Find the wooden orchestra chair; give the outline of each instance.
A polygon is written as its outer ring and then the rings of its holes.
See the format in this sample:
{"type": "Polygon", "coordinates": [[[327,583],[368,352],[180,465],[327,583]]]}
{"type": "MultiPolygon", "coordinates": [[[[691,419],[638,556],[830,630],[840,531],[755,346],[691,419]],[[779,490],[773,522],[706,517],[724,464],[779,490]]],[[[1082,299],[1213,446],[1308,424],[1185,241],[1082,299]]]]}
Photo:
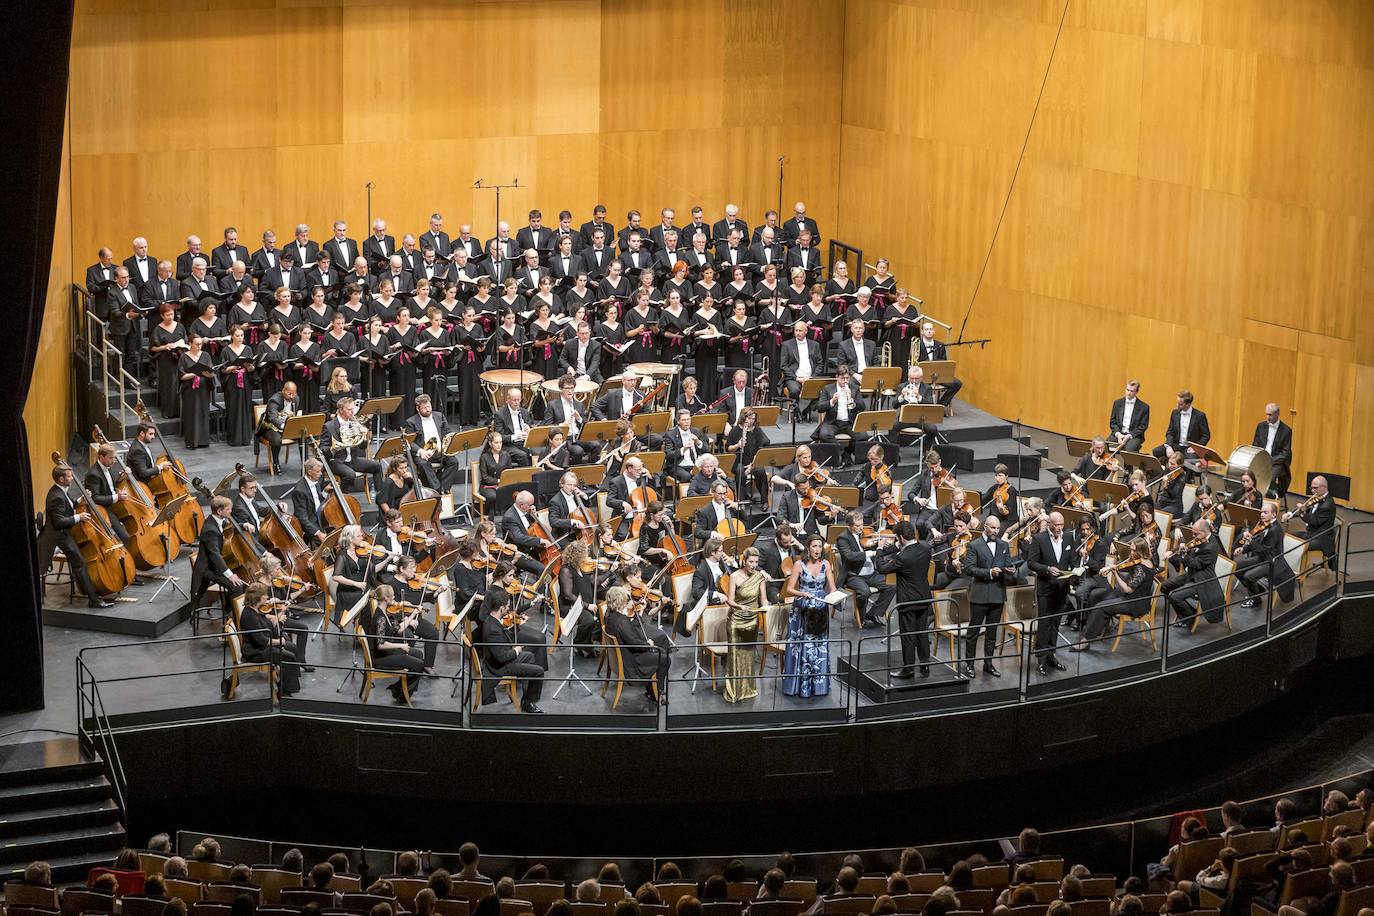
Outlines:
{"type": "MultiPolygon", "coordinates": [[[[603,683],[602,696],[605,697],[612,683],[615,682],[615,692],[612,702],[612,711],[617,708],[626,680],[624,662],[620,644],[617,638],[609,634],[605,634],[606,646],[604,653],[608,663],[608,676],[603,683]]],[[[654,699],[659,700],[659,686],[656,672],[649,680],[654,699]]]]}
{"type": "Polygon", "coordinates": [[[760,650],[759,675],[764,673],[770,655],[777,656],[779,672],[782,671],[786,649],[786,629],[789,610],[785,604],[768,604],[763,615],[762,637],[760,650]]]}
{"type": "Polygon", "coordinates": [[[408,685],[408,673],[405,669],[397,670],[387,670],[374,668],[370,641],[361,624],[355,623],[355,635],[362,657],[362,684],[360,692],[360,701],[367,703],[374,683],[378,681],[398,680],[406,706],[412,705],[408,685]]]}
{"type": "MultiPolygon", "coordinates": [[[[1217,579],[1222,588],[1224,596],[1224,622],[1229,632],[1232,628],[1231,619],[1231,607],[1232,593],[1236,579],[1234,561],[1226,556],[1218,555],[1214,568],[1217,579]]],[[[1193,633],[1204,619],[1204,615],[1200,611],[1194,617],[1189,631],[1193,633]]]]}
{"type": "Polygon", "coordinates": [[[1021,652],[1022,638],[1032,639],[1033,627],[1037,618],[1037,609],[1034,584],[1012,586],[1007,589],[1007,601],[1004,606],[999,642],[1003,647],[1009,639],[1013,641],[1018,656],[1021,652]]]}
{"type": "Polygon", "coordinates": [[[469,462],[468,477],[472,502],[480,517],[486,517],[486,499],[480,492],[480,479],[478,473],[478,461],[469,462]]]}
{"type": "Polygon", "coordinates": [[[248,662],[243,659],[241,636],[232,621],[226,620],[224,627],[224,639],[228,649],[228,679],[227,700],[233,700],[238,686],[239,678],[242,674],[261,671],[267,674],[270,693],[276,693],[275,673],[272,665],[266,662],[248,662]]]}
{"type": "MultiPolygon", "coordinates": [[[[846,577],[837,551],[828,537],[837,527],[841,530],[835,534],[836,539],[843,530],[840,526],[832,526],[827,532],[828,542],[825,547],[825,555],[831,566],[836,572],[837,583],[843,581],[842,574],[846,577]]],[[[854,590],[840,585],[837,588],[848,596],[847,601],[854,614],[856,628],[862,630],[863,624],[854,590]]],[[[830,614],[833,618],[838,610],[835,605],[831,605],[830,614]]]]}
{"type": "Polygon", "coordinates": [[[940,638],[948,639],[950,647],[950,660],[957,663],[959,656],[957,641],[963,638],[963,629],[971,617],[968,598],[968,589],[964,587],[955,589],[942,589],[934,591],[932,606],[932,621],[936,636],[932,646],[932,657],[937,657],[940,638]]]}
{"type": "MultiPolygon", "coordinates": [[[[261,422],[266,412],[266,406],[262,404],[253,404],[252,411],[254,462],[254,470],[260,468],[262,448],[267,445],[267,465],[269,475],[276,476],[280,469],[272,457],[272,451],[267,441],[260,433],[261,422]]],[[[289,460],[293,446],[297,445],[297,439],[283,439],[281,451],[281,466],[284,467],[289,464],[289,460]]]]}
{"type": "Polygon", "coordinates": [[[704,609],[695,629],[696,651],[699,657],[703,654],[708,658],[712,691],[717,689],[716,679],[717,659],[723,659],[728,652],[729,644],[727,628],[730,609],[727,605],[710,604],[704,609]]]}
{"type": "Polygon", "coordinates": [[[1165,600],[1162,594],[1159,580],[1155,579],[1152,583],[1152,591],[1148,613],[1136,618],[1132,618],[1127,615],[1117,615],[1117,632],[1110,651],[1115,653],[1128,626],[1133,623],[1137,626],[1137,634],[1145,638],[1148,642],[1152,650],[1156,650],[1157,646],[1153,633],[1157,619],[1157,612],[1165,600]]]}

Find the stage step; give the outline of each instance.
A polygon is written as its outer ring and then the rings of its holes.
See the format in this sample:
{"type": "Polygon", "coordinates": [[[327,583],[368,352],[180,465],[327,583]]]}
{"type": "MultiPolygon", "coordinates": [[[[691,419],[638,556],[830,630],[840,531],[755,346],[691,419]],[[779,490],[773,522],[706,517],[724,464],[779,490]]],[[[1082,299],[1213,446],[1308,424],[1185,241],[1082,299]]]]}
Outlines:
{"type": "Polygon", "coordinates": [[[29,863],[40,858],[52,865],[55,884],[81,881],[92,866],[111,864],[116,852],[127,844],[120,812],[100,761],[84,754],[75,738],[7,745],[0,750],[0,870],[7,881],[20,876],[29,863]]]}

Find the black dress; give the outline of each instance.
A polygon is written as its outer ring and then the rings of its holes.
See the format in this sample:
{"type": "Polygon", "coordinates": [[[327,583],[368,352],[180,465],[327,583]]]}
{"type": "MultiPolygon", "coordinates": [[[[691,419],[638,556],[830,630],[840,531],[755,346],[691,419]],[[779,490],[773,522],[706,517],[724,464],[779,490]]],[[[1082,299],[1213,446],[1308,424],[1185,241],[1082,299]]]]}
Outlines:
{"type": "Polygon", "coordinates": [[[317,335],[322,335],[331,328],[334,311],[327,304],[322,311],[316,311],[313,307],[307,308],[302,312],[302,320],[315,328],[317,335]]]}
{"type": "Polygon", "coordinates": [[[830,337],[830,324],[833,310],[823,301],[817,309],[809,301],[802,308],[799,320],[805,320],[809,325],[808,337],[820,343],[823,357],[825,354],[826,344],[830,337]]]}
{"type": "Polygon", "coordinates": [[[357,342],[354,334],[350,331],[346,331],[341,338],[335,338],[332,333],[326,333],[319,338],[318,343],[321,349],[322,359],[330,359],[334,360],[343,359],[353,356],[357,353],[357,342]],[[326,356],[330,351],[335,351],[330,355],[326,356]]]}
{"type": "Polygon", "coordinates": [[[770,396],[777,398],[780,377],[780,359],[783,340],[791,337],[790,324],[793,316],[786,305],[780,303],[776,306],[770,304],[762,310],[758,319],[758,325],[772,325],[760,333],[759,342],[760,350],[768,361],[770,396]]]}
{"type": "Polygon", "coordinates": [[[489,340],[489,352],[493,369],[518,369],[523,368],[523,356],[525,351],[523,345],[527,340],[524,330],[517,326],[508,330],[503,324],[495,332],[489,340]],[[502,352],[498,348],[504,346],[522,346],[522,349],[502,352]]]}
{"type": "Polygon", "coordinates": [[[708,293],[716,304],[718,310],[723,294],[723,287],[719,280],[713,279],[708,285],[699,281],[693,284],[691,300],[694,306],[703,301],[708,293]]]}
{"type": "Polygon", "coordinates": [[[181,397],[180,417],[185,445],[191,449],[208,447],[210,438],[209,427],[210,407],[214,388],[212,363],[208,354],[203,351],[198,358],[193,359],[188,352],[181,355],[177,368],[181,397]],[[198,373],[193,379],[180,379],[180,376],[189,372],[198,373]],[[209,372],[209,377],[199,374],[209,372]]]}
{"type": "Polygon", "coordinates": [[[451,346],[451,336],[449,331],[441,326],[437,334],[428,325],[419,329],[417,336],[417,346],[421,347],[419,359],[421,378],[421,390],[425,393],[429,394],[437,410],[442,410],[445,403],[447,384],[447,378],[453,373],[454,354],[450,352],[430,352],[431,348],[437,350],[451,346]]]}
{"type": "Polygon", "coordinates": [[[641,312],[635,307],[626,312],[624,318],[625,335],[629,343],[623,356],[623,363],[628,365],[640,362],[658,362],[658,349],[652,332],[647,326],[659,322],[659,311],[651,306],[646,312],[641,312]]]}
{"type": "Polygon", "coordinates": [[[290,368],[288,378],[296,383],[299,399],[304,411],[312,413],[319,411],[319,362],[320,348],[314,341],[302,347],[299,341],[290,347],[288,359],[301,361],[290,368]]]}
{"type": "Polygon", "coordinates": [[[454,327],[451,337],[452,342],[467,348],[455,351],[452,357],[456,361],[459,380],[459,425],[466,427],[478,424],[481,418],[482,390],[480,377],[482,368],[481,338],[485,336],[480,325],[474,323],[469,329],[460,323],[454,327]]]}
{"type": "MultiPolygon", "coordinates": [[[[699,384],[697,389],[701,392],[714,393],[720,389],[719,363],[724,341],[720,338],[705,340],[695,336],[695,365],[694,372],[699,384]]],[[[705,330],[708,325],[723,334],[725,316],[717,309],[708,317],[698,311],[695,316],[696,330],[705,330]]]]}
{"type": "MultiPolygon", "coordinates": [[[[156,358],[158,401],[160,411],[165,418],[174,418],[180,415],[180,387],[177,368],[184,349],[171,349],[155,353],[156,358]]],[[[187,338],[182,326],[178,321],[169,331],[158,325],[153,326],[150,333],[150,346],[159,346],[179,341],[185,342],[187,338]]]]}
{"type": "Polygon", "coordinates": [[[364,396],[370,398],[387,396],[389,389],[389,377],[390,363],[385,360],[390,351],[390,339],[384,331],[374,342],[369,336],[363,336],[358,341],[360,361],[360,380],[364,396]]]}
{"type": "Polygon", "coordinates": [[[535,322],[530,323],[527,334],[532,343],[527,367],[547,379],[556,379],[559,373],[559,363],[558,354],[561,343],[561,336],[559,327],[551,321],[547,327],[541,327],[535,322]],[[548,340],[541,346],[540,340],[548,340]]]}
{"type": "Polygon", "coordinates": [[[245,341],[256,347],[265,335],[266,311],[261,303],[253,301],[250,308],[245,308],[242,303],[236,303],[229,312],[229,326],[246,325],[245,334],[245,341]]]}
{"type": "Polygon", "coordinates": [[[918,326],[906,322],[916,320],[920,313],[908,303],[902,310],[889,305],[884,314],[884,322],[895,318],[904,319],[886,328],[882,339],[891,344],[892,358],[892,365],[905,368],[909,365],[911,349],[914,341],[919,335],[918,326]]]}
{"type": "Polygon", "coordinates": [[[396,323],[398,310],[401,303],[399,299],[393,296],[390,300],[384,301],[379,298],[372,299],[369,305],[370,317],[380,318],[383,323],[384,328],[388,329],[396,323]]]}
{"type": "Polygon", "coordinates": [[[302,321],[300,309],[294,305],[290,305],[285,312],[275,307],[267,315],[268,324],[275,323],[279,324],[283,330],[283,336],[289,339],[295,337],[294,333],[302,321]]]}
{"type": "MultiPolygon", "coordinates": [[[[726,343],[725,365],[727,369],[750,368],[756,339],[755,337],[745,337],[741,340],[726,343]]],[[[742,325],[733,315],[725,320],[724,331],[728,337],[735,337],[755,328],[758,323],[747,315],[742,325]]]]}
{"type": "Polygon", "coordinates": [[[191,324],[187,336],[198,335],[204,338],[204,347],[213,357],[217,357],[218,352],[225,342],[217,338],[228,338],[228,333],[223,319],[217,316],[214,320],[208,323],[204,321],[203,317],[195,319],[191,324]]]}
{"type": "MultiPolygon", "coordinates": [[[[360,558],[351,550],[339,553],[333,570],[336,576],[342,576],[351,580],[365,582],[370,586],[375,579],[374,561],[369,558],[360,558]]],[[[334,618],[336,624],[365,596],[366,591],[341,583],[336,587],[334,618]]]]}
{"type": "Polygon", "coordinates": [[[594,336],[601,338],[603,343],[602,355],[600,368],[602,377],[608,379],[615,375],[620,374],[623,357],[623,353],[617,353],[614,347],[618,347],[624,344],[626,339],[625,325],[623,321],[618,321],[614,327],[609,326],[606,322],[601,322],[596,325],[593,332],[594,336]]]}
{"type": "Polygon", "coordinates": [[[269,340],[265,339],[256,349],[259,384],[263,394],[264,403],[272,396],[280,391],[288,377],[281,364],[285,361],[288,351],[288,344],[280,338],[274,347],[269,340]]]}
{"type": "Polygon", "coordinates": [[[874,305],[881,310],[885,306],[889,304],[896,299],[895,291],[897,286],[895,276],[890,274],[886,279],[880,280],[875,276],[871,276],[862,284],[870,289],[874,305]]]}
{"type": "Polygon", "coordinates": [[[694,323],[691,316],[684,308],[675,316],[669,309],[664,308],[659,313],[661,332],[660,358],[662,362],[685,365],[687,354],[687,329],[694,323]]]}
{"type": "Polygon", "coordinates": [[[345,318],[345,326],[356,338],[360,338],[367,333],[366,329],[369,319],[369,313],[366,304],[359,302],[356,308],[352,308],[346,301],[338,310],[345,318]]]}
{"type": "Polygon", "coordinates": [[[417,370],[415,350],[418,339],[417,327],[412,325],[403,332],[399,326],[391,328],[388,335],[392,345],[399,343],[401,347],[392,360],[390,378],[392,396],[399,396],[402,401],[392,416],[393,428],[400,428],[414,412],[414,403],[416,392],[417,370]]]}
{"type": "Polygon", "coordinates": [[[234,446],[245,446],[251,444],[253,431],[252,408],[254,401],[254,383],[251,368],[254,363],[254,347],[244,344],[240,352],[235,354],[231,346],[226,346],[221,353],[221,379],[225,408],[225,432],[227,444],[234,446]],[[231,366],[238,366],[227,372],[222,370],[231,366]]]}

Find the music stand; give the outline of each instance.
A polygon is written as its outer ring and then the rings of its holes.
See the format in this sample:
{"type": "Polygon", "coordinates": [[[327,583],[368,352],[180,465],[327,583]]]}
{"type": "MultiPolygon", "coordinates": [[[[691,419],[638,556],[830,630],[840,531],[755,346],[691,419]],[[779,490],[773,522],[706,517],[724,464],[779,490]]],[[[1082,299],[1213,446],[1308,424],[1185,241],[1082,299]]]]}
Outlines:
{"type": "Polygon", "coordinates": [[[545,426],[530,427],[527,433],[524,447],[528,451],[538,447],[546,446],[549,438],[554,431],[563,431],[566,440],[569,428],[565,425],[545,426]]]}
{"type": "Polygon", "coordinates": [[[1077,458],[1083,457],[1091,452],[1092,440],[1072,438],[1070,437],[1066,439],[1067,451],[1070,457],[1077,458]]]}
{"type": "Polygon", "coordinates": [[[568,470],[576,475],[580,486],[597,490],[605,479],[606,465],[595,464],[597,465],[580,465],[572,466],[568,470]]]}
{"type": "Polygon", "coordinates": [[[402,398],[398,396],[390,396],[388,397],[376,397],[365,400],[358,410],[356,418],[365,422],[370,418],[374,418],[374,435],[381,435],[381,415],[395,412],[402,403],[402,398]]]}
{"type": "Polygon", "coordinates": [[[781,409],[779,405],[774,404],[772,405],[759,405],[752,408],[755,412],[757,421],[757,427],[761,428],[767,426],[772,426],[776,427],[779,421],[781,409]]]}
{"type": "Polygon", "coordinates": [[[1188,465],[1192,460],[1194,470],[1200,470],[1203,474],[1211,472],[1211,465],[1220,465],[1224,468],[1229,467],[1229,462],[1209,446],[1189,442],[1186,446],[1198,455],[1198,459],[1185,458],[1184,464],[1188,465]]]}
{"type": "Polygon", "coordinates": [[[416,500],[411,500],[400,503],[397,508],[402,514],[404,523],[413,529],[419,521],[431,518],[434,514],[439,502],[437,498],[427,498],[416,500]]]}
{"type": "Polygon", "coordinates": [[[703,495],[684,497],[678,500],[675,507],[674,513],[677,520],[691,523],[697,511],[712,501],[712,496],[703,495]]]}
{"type": "Polygon", "coordinates": [[[802,386],[792,413],[792,439],[795,443],[797,418],[803,400],[817,401],[823,389],[835,381],[834,377],[813,377],[803,381],[802,386]]]}
{"type": "Polygon", "coordinates": [[[661,451],[635,453],[632,457],[639,458],[645,471],[655,476],[661,475],[665,463],[666,453],[661,451]]]}
{"type": "Polygon", "coordinates": [[[308,436],[317,440],[320,438],[325,420],[325,416],[322,412],[289,417],[283,425],[281,436],[284,443],[289,440],[298,445],[302,458],[304,457],[305,438],[308,436]]]}
{"type": "MultiPolygon", "coordinates": [[[[575,627],[584,612],[582,605],[582,598],[578,597],[573,603],[567,614],[560,618],[559,631],[568,635],[567,647],[568,655],[568,673],[562,680],[552,696],[556,699],[561,690],[570,682],[576,681],[586,692],[588,696],[592,695],[592,690],[587,686],[576,672],[574,666],[575,627]]],[[[559,640],[554,640],[554,645],[559,646],[559,640]]]]}
{"type": "Polygon", "coordinates": [[[863,380],[860,386],[861,393],[866,393],[871,396],[883,396],[890,392],[895,393],[895,387],[902,378],[905,371],[904,367],[888,366],[868,366],[863,373],[863,380]]]}
{"type": "Polygon", "coordinates": [[[955,379],[955,361],[951,360],[936,360],[916,363],[923,371],[924,377],[932,387],[944,391],[946,386],[941,381],[942,379],[947,381],[955,379]]]}
{"type": "Polygon", "coordinates": [[[1092,513],[1069,506],[1056,506],[1046,512],[1059,512],[1065,520],[1065,529],[1075,531],[1082,520],[1092,518],[1096,529],[1096,520],[1092,513]]]}
{"type": "Polygon", "coordinates": [[[1124,449],[1117,453],[1117,457],[1128,467],[1145,471],[1148,478],[1152,479],[1163,472],[1163,464],[1150,453],[1125,451],[1124,449]]]}
{"type": "Polygon", "coordinates": [[[508,467],[502,473],[498,481],[498,489],[517,484],[523,484],[528,485],[532,484],[535,471],[534,467],[508,467]]]}
{"type": "Polygon", "coordinates": [[[406,453],[408,442],[405,437],[398,435],[392,435],[380,441],[377,446],[372,457],[375,461],[383,461],[406,453]]]}
{"type": "Polygon", "coordinates": [[[587,422],[583,427],[579,437],[579,441],[596,441],[604,448],[607,443],[614,440],[616,428],[618,424],[618,420],[593,420],[587,422]]]}
{"type": "Polygon", "coordinates": [[[474,447],[481,447],[489,434],[487,427],[476,427],[472,429],[455,432],[443,453],[447,456],[456,456],[458,451],[463,451],[463,460],[459,469],[468,488],[468,498],[459,511],[467,514],[468,520],[472,520],[474,487],[471,475],[470,449],[474,447]]]}
{"type": "Polygon", "coordinates": [[[898,415],[896,410],[877,410],[875,411],[862,411],[854,419],[852,426],[855,433],[863,432],[867,433],[869,442],[886,441],[886,434],[894,429],[898,415]]]}
{"type": "Polygon", "coordinates": [[[1095,506],[1103,507],[1117,504],[1129,494],[1130,490],[1127,485],[1114,483],[1097,479],[1089,479],[1087,483],[1087,491],[1089,498],[1093,500],[1095,506]]]}
{"type": "Polygon", "coordinates": [[[231,486],[237,487],[237,481],[240,475],[240,471],[236,468],[224,476],[211,490],[212,495],[223,495],[226,490],[231,486]]]}
{"type": "MultiPolygon", "coordinates": [[[[166,569],[173,559],[170,549],[170,526],[181,509],[191,497],[190,494],[183,494],[171,500],[160,509],[151,526],[157,528],[163,556],[167,558],[167,562],[160,565],[158,569],[166,569]]],[[[184,598],[190,601],[190,596],[179,584],[174,574],[163,574],[161,583],[155,592],[147,599],[150,603],[156,600],[164,589],[169,585],[184,598]]]]}
{"type": "Polygon", "coordinates": [[[723,413],[702,413],[693,417],[692,426],[708,436],[712,435],[723,436],[725,426],[728,421],[728,416],[723,413]]]}
{"type": "Polygon", "coordinates": [[[903,404],[897,409],[897,431],[899,435],[916,436],[918,440],[918,447],[922,455],[926,453],[925,440],[926,435],[925,426],[937,426],[936,437],[938,442],[938,427],[945,418],[945,409],[939,404],[903,404]]]}
{"type": "Polygon", "coordinates": [[[652,413],[641,413],[632,418],[634,432],[637,437],[647,439],[648,436],[662,436],[672,424],[670,412],[656,412],[652,413]]]}
{"type": "Polygon", "coordinates": [[[718,466],[721,471],[728,475],[733,475],[734,470],[738,457],[739,453],[735,452],[726,452],[714,456],[717,460],[718,466]]]}
{"type": "Polygon", "coordinates": [[[749,532],[736,537],[723,538],[723,542],[726,553],[738,559],[742,554],[742,552],[752,546],[758,538],[758,533],[749,532]]]}

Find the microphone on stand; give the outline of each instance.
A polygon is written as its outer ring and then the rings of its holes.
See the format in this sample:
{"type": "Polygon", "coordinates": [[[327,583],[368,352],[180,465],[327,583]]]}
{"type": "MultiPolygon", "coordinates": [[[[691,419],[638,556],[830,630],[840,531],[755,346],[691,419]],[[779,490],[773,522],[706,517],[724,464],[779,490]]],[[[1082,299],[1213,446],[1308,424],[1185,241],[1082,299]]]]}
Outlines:
{"type": "Polygon", "coordinates": [[[484,179],[480,178],[475,181],[473,185],[474,189],[481,188],[484,179]]]}

